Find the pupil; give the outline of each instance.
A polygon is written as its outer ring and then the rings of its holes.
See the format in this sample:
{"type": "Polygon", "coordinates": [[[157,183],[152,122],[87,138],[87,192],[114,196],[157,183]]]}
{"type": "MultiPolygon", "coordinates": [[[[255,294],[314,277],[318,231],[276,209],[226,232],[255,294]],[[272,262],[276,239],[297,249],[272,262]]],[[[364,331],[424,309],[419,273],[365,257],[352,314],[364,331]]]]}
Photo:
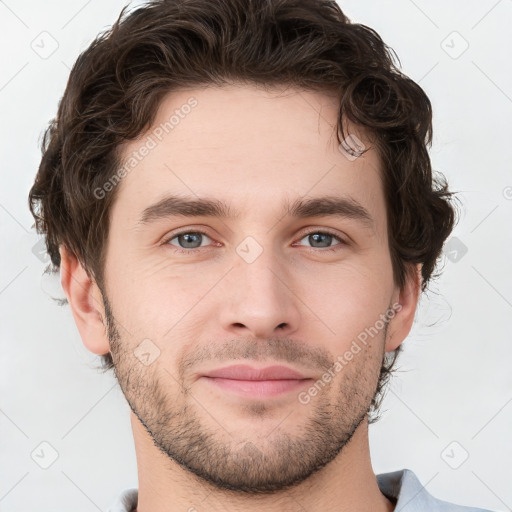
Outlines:
{"type": "Polygon", "coordinates": [[[189,248],[191,248],[191,245],[189,244],[192,244],[192,249],[197,247],[193,247],[193,244],[198,241],[197,240],[200,235],[199,233],[193,233],[191,234],[187,234],[181,235],[185,240],[184,247],[189,248]],[[195,242],[194,240],[190,241],[191,238],[196,238],[195,242]]]}
{"type": "Polygon", "coordinates": [[[320,238],[327,238],[327,246],[329,246],[332,238],[332,235],[319,233],[317,234],[310,235],[310,244],[312,239],[316,242],[320,238]]]}

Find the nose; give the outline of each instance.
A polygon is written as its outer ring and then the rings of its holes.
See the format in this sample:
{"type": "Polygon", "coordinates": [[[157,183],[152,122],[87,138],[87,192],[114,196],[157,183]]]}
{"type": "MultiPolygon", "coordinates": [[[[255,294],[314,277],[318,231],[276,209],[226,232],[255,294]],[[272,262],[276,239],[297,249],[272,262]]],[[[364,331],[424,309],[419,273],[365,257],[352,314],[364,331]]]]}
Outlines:
{"type": "Polygon", "coordinates": [[[284,261],[280,261],[270,250],[266,250],[254,261],[249,263],[240,258],[229,273],[223,289],[224,303],[219,309],[223,329],[236,335],[253,336],[259,338],[269,338],[275,336],[288,336],[298,329],[300,321],[300,298],[293,293],[293,275],[290,271],[290,267],[284,261]]]}

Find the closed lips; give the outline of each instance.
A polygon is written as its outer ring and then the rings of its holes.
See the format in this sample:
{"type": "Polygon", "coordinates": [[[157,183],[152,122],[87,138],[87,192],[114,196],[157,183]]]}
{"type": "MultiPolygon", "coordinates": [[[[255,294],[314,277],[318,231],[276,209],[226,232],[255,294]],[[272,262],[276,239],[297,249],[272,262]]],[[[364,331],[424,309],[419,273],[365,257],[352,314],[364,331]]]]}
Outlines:
{"type": "Polygon", "coordinates": [[[213,370],[204,375],[205,377],[255,381],[272,380],[302,380],[310,378],[297,371],[285,366],[271,366],[263,368],[255,368],[245,365],[234,365],[213,370]]]}

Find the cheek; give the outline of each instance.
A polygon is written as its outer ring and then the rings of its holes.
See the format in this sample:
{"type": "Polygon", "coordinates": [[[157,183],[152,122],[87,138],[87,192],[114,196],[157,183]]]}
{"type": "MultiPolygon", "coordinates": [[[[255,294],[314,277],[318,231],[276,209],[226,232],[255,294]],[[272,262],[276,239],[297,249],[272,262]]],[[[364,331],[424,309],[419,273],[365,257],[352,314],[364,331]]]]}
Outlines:
{"type": "Polygon", "coordinates": [[[206,263],[201,263],[201,272],[198,272],[198,266],[192,264],[176,266],[161,258],[146,259],[143,265],[128,262],[111,269],[109,277],[109,289],[111,293],[116,321],[125,328],[121,330],[125,338],[131,339],[130,344],[136,345],[146,338],[153,340],[160,345],[162,340],[182,337],[184,329],[188,329],[192,321],[201,309],[200,304],[210,288],[218,281],[219,269],[204,270],[206,263]]]}
{"type": "MultiPolygon", "coordinates": [[[[358,335],[376,324],[381,314],[385,314],[389,305],[392,290],[390,286],[391,281],[385,279],[385,268],[380,272],[380,266],[373,267],[358,265],[354,263],[340,265],[321,272],[314,272],[315,279],[311,279],[311,275],[305,271],[298,280],[298,296],[302,298],[307,310],[314,312],[314,316],[323,325],[322,329],[330,339],[333,350],[344,351],[358,335]]],[[[318,329],[316,321],[314,329],[318,329]]],[[[380,321],[377,328],[382,327],[380,321]]]]}

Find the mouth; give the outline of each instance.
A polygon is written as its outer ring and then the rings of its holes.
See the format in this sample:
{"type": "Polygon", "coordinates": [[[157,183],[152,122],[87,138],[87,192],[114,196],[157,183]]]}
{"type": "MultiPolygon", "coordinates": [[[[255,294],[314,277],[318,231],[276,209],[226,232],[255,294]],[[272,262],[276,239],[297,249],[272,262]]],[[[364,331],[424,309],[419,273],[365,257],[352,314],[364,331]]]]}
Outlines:
{"type": "Polygon", "coordinates": [[[291,392],[310,384],[313,379],[291,368],[283,366],[273,366],[262,368],[255,368],[245,365],[234,365],[211,371],[201,377],[207,383],[225,391],[236,393],[247,397],[264,398],[276,396],[291,392]]]}

